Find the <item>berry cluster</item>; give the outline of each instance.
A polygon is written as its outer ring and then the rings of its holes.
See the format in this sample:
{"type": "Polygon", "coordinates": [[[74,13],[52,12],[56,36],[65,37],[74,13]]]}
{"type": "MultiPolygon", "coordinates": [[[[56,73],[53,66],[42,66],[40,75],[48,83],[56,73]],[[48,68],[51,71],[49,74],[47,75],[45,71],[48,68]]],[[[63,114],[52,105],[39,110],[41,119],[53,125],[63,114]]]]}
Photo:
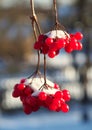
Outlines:
{"type": "Polygon", "coordinates": [[[54,57],[59,54],[60,50],[64,48],[67,53],[70,53],[75,50],[81,50],[82,48],[82,43],[79,41],[82,40],[83,36],[82,33],[78,32],[74,34],[68,34],[67,32],[60,30],[54,30],[52,31],[51,31],[43,35],[41,35],[38,37],[38,41],[36,41],[34,45],[34,49],[42,51],[40,52],[44,54],[49,54],[47,55],[51,58],[55,58],[54,57]]]}
{"type": "Polygon", "coordinates": [[[33,84],[30,82],[29,84],[29,81],[32,81],[31,79],[27,81],[27,79],[22,79],[18,85],[17,83],[14,87],[14,91],[13,89],[12,95],[14,98],[18,98],[19,97],[23,105],[23,109],[26,114],[30,114],[30,113],[38,111],[41,108],[39,107],[44,107],[52,111],[56,111],[57,112],[61,111],[63,112],[67,112],[69,111],[69,107],[67,103],[66,102],[70,101],[70,94],[68,90],[64,89],[65,90],[60,90],[60,89],[59,85],[48,80],[49,85],[46,84],[46,85],[42,87],[43,86],[34,86],[37,84],[36,81],[38,82],[38,79],[40,83],[41,81],[41,80],[37,78],[36,77],[33,84]],[[42,89],[39,88],[43,87],[42,88],[42,89]]]}

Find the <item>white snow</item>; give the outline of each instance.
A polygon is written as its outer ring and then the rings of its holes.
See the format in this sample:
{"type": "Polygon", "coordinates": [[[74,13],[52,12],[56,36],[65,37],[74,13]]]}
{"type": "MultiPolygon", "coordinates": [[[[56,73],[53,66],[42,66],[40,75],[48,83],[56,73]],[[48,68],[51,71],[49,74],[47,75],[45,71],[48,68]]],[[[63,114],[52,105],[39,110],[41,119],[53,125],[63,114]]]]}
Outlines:
{"type": "Polygon", "coordinates": [[[35,77],[32,76],[31,78],[27,79],[26,78],[25,85],[29,85],[33,90],[34,91],[32,95],[35,96],[37,96],[40,92],[41,90],[40,89],[42,85],[43,87],[42,91],[46,92],[48,94],[55,94],[57,90],[58,91],[60,89],[55,89],[54,87],[54,83],[47,79],[46,78],[47,85],[51,86],[47,88],[44,86],[44,79],[42,76],[41,78],[37,76],[35,77]]]}
{"type": "Polygon", "coordinates": [[[70,37],[68,33],[66,31],[60,30],[52,30],[54,31],[50,31],[47,33],[45,35],[51,38],[57,38],[55,37],[62,38],[66,39],[66,36],[69,37],[70,37]]]}

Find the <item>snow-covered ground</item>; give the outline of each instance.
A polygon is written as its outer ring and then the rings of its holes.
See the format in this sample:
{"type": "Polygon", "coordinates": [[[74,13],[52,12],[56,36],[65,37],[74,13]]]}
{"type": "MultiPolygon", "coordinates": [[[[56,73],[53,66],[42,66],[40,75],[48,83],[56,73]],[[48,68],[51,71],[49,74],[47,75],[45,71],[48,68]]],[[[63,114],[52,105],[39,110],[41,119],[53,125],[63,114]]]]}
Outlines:
{"type": "MultiPolygon", "coordinates": [[[[83,120],[83,112],[85,112],[85,107],[75,106],[74,110],[70,110],[70,112],[66,114],[62,113],[55,113],[42,110],[42,109],[35,113],[33,113],[30,115],[26,115],[22,112],[18,112],[11,114],[4,114],[0,113],[0,130],[91,130],[92,128],[92,105],[87,107],[86,108],[87,112],[88,120],[83,120]]],[[[85,119],[87,119],[86,117],[85,119]]]]}

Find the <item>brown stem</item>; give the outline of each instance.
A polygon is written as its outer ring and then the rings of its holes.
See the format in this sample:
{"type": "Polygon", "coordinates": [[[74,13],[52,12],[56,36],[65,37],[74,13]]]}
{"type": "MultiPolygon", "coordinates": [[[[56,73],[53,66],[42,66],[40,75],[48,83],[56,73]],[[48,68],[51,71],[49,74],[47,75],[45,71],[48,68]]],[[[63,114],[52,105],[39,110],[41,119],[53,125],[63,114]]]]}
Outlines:
{"type": "Polygon", "coordinates": [[[44,84],[46,84],[46,55],[44,53],[44,84]]]}
{"type": "Polygon", "coordinates": [[[39,34],[41,34],[41,31],[38,21],[35,11],[34,6],[34,0],[30,0],[30,3],[32,12],[32,16],[34,20],[38,30],[39,34]]]}
{"type": "MultiPolygon", "coordinates": [[[[41,35],[41,31],[38,21],[34,8],[34,0],[30,0],[31,9],[32,13],[32,16],[30,17],[32,21],[32,25],[34,33],[35,39],[35,41],[39,40],[37,39],[37,35],[36,28],[37,27],[39,35],[40,33],[41,35]],[[35,26],[36,24],[36,27],[35,26]]],[[[46,84],[46,57],[44,54],[44,84],[46,84]]],[[[37,73],[39,71],[40,59],[40,51],[38,51],[38,61],[36,71],[37,73]]]]}
{"type": "Polygon", "coordinates": [[[58,20],[58,16],[57,9],[57,5],[56,0],[53,0],[54,9],[55,17],[55,24],[57,27],[59,23],[58,20]]]}
{"type": "MultiPolygon", "coordinates": [[[[32,15],[30,18],[32,22],[33,31],[34,33],[35,41],[39,40],[38,39],[37,35],[37,31],[35,25],[36,23],[39,33],[41,33],[40,28],[38,24],[37,18],[35,13],[34,4],[33,0],[30,0],[30,3],[32,15]]],[[[40,51],[36,52],[38,53],[38,59],[36,71],[37,73],[39,71],[40,63],[40,51]]]]}

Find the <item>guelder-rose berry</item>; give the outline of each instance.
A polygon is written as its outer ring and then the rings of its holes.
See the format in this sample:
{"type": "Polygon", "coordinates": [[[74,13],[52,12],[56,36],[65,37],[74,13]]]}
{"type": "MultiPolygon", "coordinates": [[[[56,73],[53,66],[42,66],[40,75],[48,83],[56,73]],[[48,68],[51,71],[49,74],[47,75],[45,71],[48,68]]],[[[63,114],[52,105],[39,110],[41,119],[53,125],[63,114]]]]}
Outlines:
{"type": "Polygon", "coordinates": [[[27,95],[31,95],[33,91],[28,85],[26,88],[25,86],[24,93],[27,95]]]}
{"type": "Polygon", "coordinates": [[[59,54],[60,50],[62,50],[64,47],[64,50],[68,53],[70,53],[75,50],[80,50],[82,49],[82,45],[80,42],[80,45],[78,40],[82,40],[83,36],[84,35],[80,32],[76,32],[75,34],[68,34],[67,32],[65,33],[64,31],[60,30],[53,30],[48,33],[39,35],[38,40],[39,41],[36,41],[34,45],[34,49],[39,50],[41,50],[39,51],[43,54],[49,54],[47,55],[51,58],[53,58],[59,54]]]}
{"type": "Polygon", "coordinates": [[[63,96],[63,95],[62,91],[57,91],[54,96],[56,98],[62,98],[63,96]]]}
{"type": "Polygon", "coordinates": [[[50,58],[54,58],[56,54],[56,52],[54,51],[49,51],[48,55],[50,58]]]}
{"type": "Polygon", "coordinates": [[[75,33],[75,37],[77,40],[81,40],[83,38],[83,34],[81,32],[77,32],[75,33]]]}
{"type": "Polygon", "coordinates": [[[52,111],[56,111],[57,107],[55,104],[51,104],[49,107],[50,110],[52,111]]]}
{"type": "Polygon", "coordinates": [[[66,44],[64,39],[62,37],[61,39],[57,39],[55,43],[54,43],[57,49],[62,49],[65,45],[66,44]]]}
{"type": "Polygon", "coordinates": [[[12,93],[12,95],[14,98],[18,98],[20,96],[20,92],[18,90],[14,90],[12,93]]]}
{"type": "Polygon", "coordinates": [[[64,96],[63,94],[63,99],[66,101],[70,101],[71,97],[70,94],[65,94],[64,96]]]}
{"type": "Polygon", "coordinates": [[[25,114],[29,115],[30,114],[32,113],[32,110],[29,105],[24,105],[23,109],[25,114]]]}
{"type": "Polygon", "coordinates": [[[54,88],[56,89],[60,89],[59,85],[55,83],[54,84],[54,88]]]}
{"type": "Polygon", "coordinates": [[[21,79],[20,83],[24,83],[26,79],[21,79]]]}
{"type": "Polygon", "coordinates": [[[62,113],[63,111],[65,113],[69,111],[69,106],[65,103],[64,102],[61,106],[62,113]]]}
{"type": "Polygon", "coordinates": [[[35,41],[34,48],[34,49],[39,50],[41,49],[42,43],[38,41],[36,43],[35,41]]]}
{"type": "Polygon", "coordinates": [[[17,88],[20,90],[23,90],[25,87],[26,86],[22,83],[20,83],[17,88]]]}
{"type": "Polygon", "coordinates": [[[53,39],[48,37],[45,41],[46,45],[49,46],[53,43],[53,39]]]}
{"type": "Polygon", "coordinates": [[[45,37],[42,33],[40,36],[39,34],[38,41],[40,41],[44,40],[45,37]]]}
{"type": "Polygon", "coordinates": [[[81,42],[76,43],[78,44],[78,50],[82,50],[83,46],[81,42]]]}
{"type": "MultiPolygon", "coordinates": [[[[64,89],[65,90],[60,90],[60,88],[58,84],[54,83],[51,82],[52,85],[51,86],[49,85],[44,88],[40,89],[39,90],[39,85],[37,86],[38,90],[37,89],[35,90],[33,85],[30,79],[30,82],[26,82],[25,83],[22,79],[18,85],[17,83],[14,87],[14,91],[13,89],[12,95],[14,98],[18,98],[18,96],[21,102],[22,102],[23,108],[25,114],[32,114],[30,113],[35,112],[39,110],[41,106],[42,106],[52,111],[60,112],[60,111],[64,112],[68,112],[69,110],[69,106],[65,103],[70,100],[70,95],[68,90],[64,89]],[[23,81],[24,83],[20,83],[23,81]]],[[[27,79],[25,80],[27,81],[27,79]]],[[[33,81],[35,82],[35,80],[33,81]]],[[[33,84],[35,85],[37,84],[33,84]]]]}
{"type": "Polygon", "coordinates": [[[47,96],[48,95],[44,92],[40,92],[39,95],[39,99],[42,100],[46,100],[47,96]]]}
{"type": "Polygon", "coordinates": [[[67,53],[71,53],[73,50],[73,48],[69,45],[68,44],[65,48],[65,50],[67,53]]]}
{"type": "Polygon", "coordinates": [[[62,91],[63,95],[66,95],[67,93],[67,95],[71,93],[66,89],[65,89],[63,90],[62,91]]]}

